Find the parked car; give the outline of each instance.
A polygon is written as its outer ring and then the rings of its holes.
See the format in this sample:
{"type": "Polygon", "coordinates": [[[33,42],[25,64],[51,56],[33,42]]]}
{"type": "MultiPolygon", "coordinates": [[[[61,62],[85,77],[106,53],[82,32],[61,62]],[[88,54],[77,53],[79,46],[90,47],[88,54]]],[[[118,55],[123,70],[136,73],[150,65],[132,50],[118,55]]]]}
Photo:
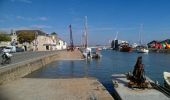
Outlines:
{"type": "Polygon", "coordinates": [[[24,52],[24,49],[20,47],[16,47],[16,52],[24,52]]]}
{"type": "Polygon", "coordinates": [[[9,52],[13,53],[16,52],[16,47],[14,46],[6,46],[3,50],[3,52],[8,52],[9,54],[9,52]]]}
{"type": "Polygon", "coordinates": [[[7,46],[2,46],[4,47],[0,47],[0,53],[2,53],[4,48],[7,46]]]}

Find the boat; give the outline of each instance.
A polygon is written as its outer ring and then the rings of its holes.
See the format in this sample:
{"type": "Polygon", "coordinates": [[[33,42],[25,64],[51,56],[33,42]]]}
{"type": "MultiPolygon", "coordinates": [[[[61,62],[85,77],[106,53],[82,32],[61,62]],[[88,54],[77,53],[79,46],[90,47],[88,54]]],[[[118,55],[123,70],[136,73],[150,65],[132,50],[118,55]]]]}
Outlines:
{"type": "Polygon", "coordinates": [[[169,88],[170,90],[170,72],[164,72],[163,75],[165,83],[165,87],[169,88]]]}
{"type": "Polygon", "coordinates": [[[132,48],[133,47],[129,46],[130,45],[126,43],[126,44],[121,45],[119,49],[120,52],[132,52],[132,48]]]}
{"type": "Polygon", "coordinates": [[[100,48],[97,48],[96,52],[92,52],[92,48],[88,47],[88,43],[87,32],[87,16],[85,16],[85,26],[84,39],[85,43],[83,52],[83,56],[87,59],[95,58],[96,59],[101,58],[101,54],[98,52],[103,49],[100,48]]]}
{"type": "Polygon", "coordinates": [[[142,32],[143,25],[141,25],[140,36],[140,41],[139,46],[136,47],[137,54],[138,53],[148,53],[149,51],[147,46],[142,45],[141,32],[142,34],[141,30],[142,32]]]}
{"type": "Polygon", "coordinates": [[[88,47],[84,49],[83,54],[84,58],[88,58],[86,59],[92,58],[92,52],[91,48],[88,48],[88,47]]]}
{"type": "Polygon", "coordinates": [[[88,47],[88,41],[87,36],[88,38],[87,33],[87,16],[85,16],[85,27],[84,36],[84,40],[85,44],[84,45],[83,56],[87,59],[92,58],[92,49],[88,47]]]}
{"type": "Polygon", "coordinates": [[[149,51],[147,47],[148,46],[140,46],[142,45],[136,47],[137,53],[148,53],[149,51]]]}
{"type": "Polygon", "coordinates": [[[102,56],[100,52],[100,49],[98,48],[97,47],[95,52],[92,52],[92,58],[97,59],[101,58],[102,56]]]}

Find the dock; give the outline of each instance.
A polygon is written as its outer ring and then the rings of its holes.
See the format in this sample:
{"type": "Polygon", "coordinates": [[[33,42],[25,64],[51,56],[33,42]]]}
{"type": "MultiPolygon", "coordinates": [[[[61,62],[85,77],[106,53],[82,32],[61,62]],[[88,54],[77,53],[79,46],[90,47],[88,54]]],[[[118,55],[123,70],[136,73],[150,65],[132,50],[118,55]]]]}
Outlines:
{"type": "Polygon", "coordinates": [[[117,82],[117,86],[115,86],[115,90],[117,95],[119,98],[119,99],[124,100],[170,100],[170,98],[165,95],[161,92],[157,90],[152,88],[144,89],[130,88],[127,86],[129,81],[128,79],[127,81],[126,75],[122,74],[116,74],[112,75],[112,80],[113,82],[117,82]]]}
{"type": "Polygon", "coordinates": [[[4,84],[0,86],[0,100],[114,100],[113,98],[105,88],[97,79],[93,78],[83,78],[55,79],[34,78],[33,78],[21,78],[19,79],[14,81],[10,83],[4,84]]]}

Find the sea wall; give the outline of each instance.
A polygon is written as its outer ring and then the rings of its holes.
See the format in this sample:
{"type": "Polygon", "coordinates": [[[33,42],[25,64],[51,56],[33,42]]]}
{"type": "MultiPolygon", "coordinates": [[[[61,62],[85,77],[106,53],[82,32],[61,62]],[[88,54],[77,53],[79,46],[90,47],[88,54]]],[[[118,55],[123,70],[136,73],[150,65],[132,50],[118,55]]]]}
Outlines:
{"type": "Polygon", "coordinates": [[[170,49],[161,49],[149,48],[149,52],[158,53],[170,53],[170,49]]]}
{"type": "Polygon", "coordinates": [[[40,58],[35,58],[25,61],[13,64],[11,64],[0,69],[0,85],[5,83],[16,79],[24,76],[44,66],[47,64],[48,64],[56,60],[57,60],[58,56],[58,55],[56,52],[55,54],[51,54],[46,56],[38,57],[40,58]]]}

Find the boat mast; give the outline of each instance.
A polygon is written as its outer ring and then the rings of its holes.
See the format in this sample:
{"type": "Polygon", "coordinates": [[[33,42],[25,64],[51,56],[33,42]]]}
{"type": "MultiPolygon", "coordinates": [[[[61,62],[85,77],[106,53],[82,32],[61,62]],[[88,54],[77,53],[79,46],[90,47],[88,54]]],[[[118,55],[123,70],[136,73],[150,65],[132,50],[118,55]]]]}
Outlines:
{"type": "Polygon", "coordinates": [[[142,36],[143,24],[141,24],[139,33],[139,37],[140,39],[139,44],[142,45],[142,36]]]}
{"type": "Polygon", "coordinates": [[[72,31],[71,24],[69,25],[70,35],[70,49],[73,50],[74,48],[73,40],[72,31]]]}
{"type": "Polygon", "coordinates": [[[87,30],[87,16],[85,16],[85,33],[84,31],[85,37],[85,47],[86,49],[88,45],[88,41],[87,30]]]}

